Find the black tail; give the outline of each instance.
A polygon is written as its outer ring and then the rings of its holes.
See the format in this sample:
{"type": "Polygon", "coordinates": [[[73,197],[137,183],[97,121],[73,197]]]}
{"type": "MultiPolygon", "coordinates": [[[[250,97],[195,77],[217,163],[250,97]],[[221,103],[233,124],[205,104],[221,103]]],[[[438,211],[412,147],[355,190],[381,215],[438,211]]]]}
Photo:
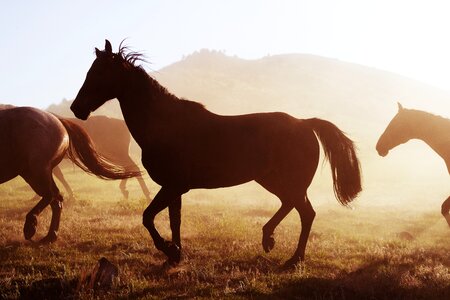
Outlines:
{"type": "Polygon", "coordinates": [[[109,160],[96,151],[93,142],[83,128],[73,122],[63,118],[59,118],[59,119],[66,129],[69,136],[69,148],[67,152],[69,158],[79,167],[86,172],[103,179],[123,179],[135,177],[142,175],[140,171],[129,171],[127,166],[121,166],[114,163],[109,160]]]}
{"type": "Polygon", "coordinates": [[[331,122],[315,118],[304,120],[313,129],[321,143],[324,150],[325,156],[330,161],[335,196],[341,204],[346,205],[356,197],[362,189],[361,184],[361,173],[360,164],[358,159],[353,141],[348,138],[344,133],[331,122]]]}

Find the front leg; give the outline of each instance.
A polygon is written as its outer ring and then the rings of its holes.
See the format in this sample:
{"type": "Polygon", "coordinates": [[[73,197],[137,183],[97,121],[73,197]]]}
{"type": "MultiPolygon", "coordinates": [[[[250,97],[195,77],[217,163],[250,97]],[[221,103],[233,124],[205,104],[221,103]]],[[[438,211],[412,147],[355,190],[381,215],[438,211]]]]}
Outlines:
{"type": "MultiPolygon", "coordinates": [[[[172,233],[172,243],[178,247],[181,251],[181,237],[180,233],[181,219],[181,196],[180,196],[176,198],[169,204],[169,209],[170,225],[172,233]]],[[[177,254],[176,251],[173,256],[174,258],[176,263],[179,263],[181,259],[181,254],[179,250],[177,254]]]]}
{"type": "Polygon", "coordinates": [[[450,197],[448,197],[443,203],[441,208],[441,212],[443,216],[444,216],[450,228],[450,197]]]}
{"type": "MultiPolygon", "coordinates": [[[[179,201],[181,206],[181,193],[174,189],[163,187],[161,189],[147,208],[143,214],[143,224],[149,232],[152,238],[156,248],[164,253],[168,258],[169,264],[175,264],[179,262],[181,255],[181,251],[178,245],[176,245],[176,242],[172,243],[167,241],[162,238],[157,230],[154,225],[154,219],[158,213],[165,209],[166,207],[171,206],[179,201]]],[[[174,222],[172,228],[172,220],[171,225],[172,229],[176,227],[174,222]]],[[[175,238],[177,234],[177,232],[175,229],[175,238]]],[[[178,231],[179,233],[179,224],[178,226],[178,231]]]]}
{"type": "Polygon", "coordinates": [[[55,242],[57,239],[57,234],[59,229],[60,219],[61,214],[63,205],[63,199],[62,197],[59,193],[58,195],[50,204],[52,211],[52,215],[51,222],[48,233],[44,238],[39,241],[42,244],[46,244],[55,242]]]}
{"type": "Polygon", "coordinates": [[[27,214],[26,219],[23,230],[25,239],[27,240],[31,240],[31,238],[35,235],[37,227],[38,222],[37,221],[37,216],[48,206],[51,201],[52,197],[50,196],[44,196],[31,211],[27,214]]]}

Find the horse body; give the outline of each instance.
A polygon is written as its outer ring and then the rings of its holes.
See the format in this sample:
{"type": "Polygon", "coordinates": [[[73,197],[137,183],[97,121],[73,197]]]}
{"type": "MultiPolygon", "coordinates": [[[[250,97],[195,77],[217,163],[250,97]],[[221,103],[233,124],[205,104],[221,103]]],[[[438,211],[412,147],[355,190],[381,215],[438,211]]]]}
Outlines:
{"type": "Polygon", "coordinates": [[[302,224],[298,246],[293,256],[286,262],[286,266],[292,266],[304,258],[306,244],[315,214],[306,193],[318,165],[319,147],[316,135],[322,143],[326,157],[330,160],[337,199],[343,204],[350,202],[361,190],[359,163],[352,142],[332,123],[318,119],[299,120],[283,113],[264,113],[235,116],[222,116],[211,113],[200,104],[179,98],[171,94],[141,68],[133,65],[139,54],[124,54],[122,47],[117,54],[112,52],[111,45],[107,40],[104,51],[96,50],[97,57],[88,73],[85,81],[71,107],[75,115],[81,119],[87,119],[90,113],[112,98],[118,98],[126,124],[133,136],[142,149],[142,162],[152,179],[161,185],[161,189],[143,214],[143,222],[150,234],[156,247],[167,255],[169,263],[179,263],[181,252],[180,230],[181,216],[181,196],[192,188],[214,188],[231,186],[254,180],[281,199],[282,205],[272,218],[263,226],[262,246],[267,253],[274,247],[273,232],[282,219],[294,208],[298,211],[302,224]],[[164,241],[154,226],[154,217],[168,206],[173,242],[164,241]]]}
{"type": "MultiPolygon", "coordinates": [[[[190,112],[179,114],[176,122],[169,121],[172,125],[160,123],[157,127],[151,121],[148,126],[152,128],[162,127],[167,129],[158,131],[147,129],[145,137],[146,141],[139,143],[143,150],[142,160],[151,177],[161,186],[170,185],[177,185],[182,189],[203,188],[215,188],[232,186],[264,177],[283,168],[302,169],[302,165],[310,163],[314,165],[319,158],[319,150],[317,140],[312,130],[307,128],[302,121],[282,113],[253,114],[241,116],[220,116],[209,112],[200,107],[194,107],[194,109],[202,110],[202,114],[196,114],[194,123],[190,112]],[[286,166],[279,165],[282,157],[284,161],[290,161],[286,166]],[[286,141],[290,141],[290,147],[286,147],[286,141]],[[306,155],[307,161],[300,159],[306,155]]],[[[153,109],[151,114],[145,119],[152,120],[159,112],[153,109]]],[[[175,106],[186,104],[181,101],[171,103],[175,106]]],[[[172,120],[170,116],[164,116],[164,120],[172,120]]],[[[311,172],[314,174],[315,168],[311,172]]]]}
{"type": "MultiPolygon", "coordinates": [[[[38,171],[35,166],[40,170],[47,168],[53,169],[62,159],[69,145],[69,139],[66,131],[64,127],[55,116],[48,114],[36,109],[24,107],[7,110],[0,110],[0,140],[3,141],[0,145],[0,171],[1,169],[0,184],[20,175],[27,181],[31,180],[27,174],[31,174],[38,171]],[[39,150],[46,147],[48,151],[43,152],[39,150]],[[50,165],[46,165],[48,161],[52,161],[50,165]],[[15,120],[23,120],[20,122],[15,122],[15,120]],[[15,136],[12,140],[11,136],[15,136]]],[[[42,196],[42,191],[35,191],[40,195],[42,196]]],[[[39,189],[36,186],[32,189],[39,189]]]]}
{"type": "MultiPolygon", "coordinates": [[[[423,141],[433,149],[438,155],[442,157],[450,175],[450,120],[445,118],[434,115],[420,110],[404,109],[399,102],[397,115],[393,118],[377,142],[376,149],[380,156],[386,156],[391,149],[412,139],[418,139],[423,141]]],[[[450,196],[442,204],[441,211],[450,227],[450,196]]]]}
{"type": "Polygon", "coordinates": [[[125,171],[121,166],[112,163],[97,153],[89,137],[81,127],[67,120],[60,119],[49,113],[30,107],[15,107],[15,108],[0,109],[0,184],[10,180],[17,176],[21,176],[42,199],[38,203],[27,215],[24,230],[25,239],[30,240],[34,236],[37,226],[37,216],[50,204],[52,211],[51,223],[48,233],[40,242],[49,243],[56,240],[59,227],[63,199],[53,179],[52,171],[62,160],[66,153],[72,161],[84,170],[101,178],[119,179],[134,177],[141,173],[125,171]]]}

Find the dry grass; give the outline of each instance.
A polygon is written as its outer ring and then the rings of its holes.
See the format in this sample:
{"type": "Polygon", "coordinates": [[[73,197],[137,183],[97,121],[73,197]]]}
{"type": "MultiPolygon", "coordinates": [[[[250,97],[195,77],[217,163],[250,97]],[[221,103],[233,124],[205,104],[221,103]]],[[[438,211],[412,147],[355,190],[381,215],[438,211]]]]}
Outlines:
{"type": "MultiPolygon", "coordinates": [[[[18,179],[0,186],[0,298],[97,299],[225,298],[286,299],[450,299],[450,255],[449,230],[437,207],[420,210],[394,210],[381,206],[362,206],[352,210],[342,208],[335,202],[312,201],[318,213],[307,250],[307,261],[291,272],[282,271],[279,267],[293,252],[297,242],[300,226],[297,213],[291,213],[276,230],[276,245],[272,253],[265,255],[260,244],[262,226],[273,214],[278,206],[278,202],[264,194],[256,196],[251,189],[237,188],[226,191],[193,191],[184,198],[182,214],[182,238],[184,250],[184,261],[176,268],[161,268],[165,257],[155,249],[147,232],[141,224],[141,214],[147,204],[134,181],[129,183],[132,198],[128,201],[121,200],[117,182],[101,182],[68,169],[66,173],[77,194],[77,200],[66,204],[62,219],[59,241],[49,247],[39,247],[25,241],[22,236],[22,228],[26,212],[36,203],[29,201],[32,195],[22,180],[18,179]],[[94,267],[100,257],[105,257],[119,267],[119,275],[111,289],[93,291],[77,287],[79,279],[94,267]]],[[[47,210],[40,216],[37,237],[45,236],[51,214],[47,210]]],[[[168,217],[166,212],[157,217],[157,225],[164,237],[169,235],[168,217]]]]}

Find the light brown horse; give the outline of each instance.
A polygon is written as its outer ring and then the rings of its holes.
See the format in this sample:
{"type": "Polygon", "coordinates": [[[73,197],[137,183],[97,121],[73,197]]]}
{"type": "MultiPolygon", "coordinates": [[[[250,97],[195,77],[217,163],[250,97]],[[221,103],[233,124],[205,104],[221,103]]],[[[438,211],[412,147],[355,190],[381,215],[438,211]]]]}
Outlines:
{"type": "MultiPolygon", "coordinates": [[[[404,109],[400,103],[398,103],[398,113],[391,121],[377,142],[376,149],[380,156],[386,156],[391,149],[412,139],[418,139],[423,141],[431,147],[438,155],[442,157],[446,164],[449,173],[450,175],[450,120],[445,118],[428,113],[420,110],[404,109]]],[[[450,227],[450,196],[442,203],[441,212],[450,227]]]]}
{"type": "MultiPolygon", "coordinates": [[[[129,151],[131,140],[131,135],[124,121],[122,120],[105,116],[94,116],[85,121],[81,121],[75,118],[66,118],[69,120],[79,125],[86,131],[93,142],[97,151],[110,160],[119,165],[124,166],[131,171],[139,171],[139,168],[130,156],[129,151]]],[[[73,192],[70,186],[65,179],[63,174],[58,166],[54,168],[53,172],[56,178],[62,183],[70,197],[73,198],[73,192]]],[[[141,175],[136,177],[147,200],[151,200],[149,191],[141,175]]],[[[122,179],[119,186],[124,198],[128,198],[129,193],[126,187],[127,179],[122,179]]]]}
{"type": "Polygon", "coordinates": [[[138,176],[140,172],[132,171],[111,162],[95,151],[93,144],[86,132],[79,126],[71,121],[59,118],[52,114],[30,107],[15,107],[0,110],[0,184],[19,176],[22,177],[42,199],[38,203],[27,215],[24,227],[24,235],[27,240],[31,240],[37,229],[37,216],[50,204],[52,211],[51,223],[48,233],[40,242],[47,243],[56,241],[59,227],[63,199],[53,179],[52,172],[53,168],[58,165],[66,154],[78,166],[85,171],[104,179],[120,179],[138,176]]]}
{"type": "Polygon", "coordinates": [[[262,248],[268,253],[274,246],[273,233],[276,227],[294,207],[300,215],[302,227],[297,249],[291,258],[285,263],[285,267],[291,267],[304,258],[307,241],[315,214],[307,195],[307,190],[314,176],[319,160],[319,138],[331,166],[336,197],[344,206],[353,200],[361,190],[359,162],[352,142],[332,123],[317,118],[301,120],[283,113],[264,113],[234,116],[217,115],[207,110],[199,103],[177,98],[146,73],[144,69],[134,64],[141,56],[137,53],[125,53],[125,48],[119,47],[119,53],[113,53],[111,44],[106,40],[105,51],[96,50],[96,58],[71,108],[77,117],[84,120],[88,118],[89,114],[110,99],[118,98],[125,121],[133,136],[142,149],[142,161],[152,179],[162,187],[143,214],[143,223],[149,232],[157,249],[165,253],[170,264],[179,263],[181,256],[180,224],[181,220],[181,196],[193,188],[217,188],[237,185],[254,180],[266,189],[279,197],[282,203],[281,207],[263,228],[262,248]],[[173,242],[163,240],[154,225],[154,217],[168,206],[173,242]]]}

